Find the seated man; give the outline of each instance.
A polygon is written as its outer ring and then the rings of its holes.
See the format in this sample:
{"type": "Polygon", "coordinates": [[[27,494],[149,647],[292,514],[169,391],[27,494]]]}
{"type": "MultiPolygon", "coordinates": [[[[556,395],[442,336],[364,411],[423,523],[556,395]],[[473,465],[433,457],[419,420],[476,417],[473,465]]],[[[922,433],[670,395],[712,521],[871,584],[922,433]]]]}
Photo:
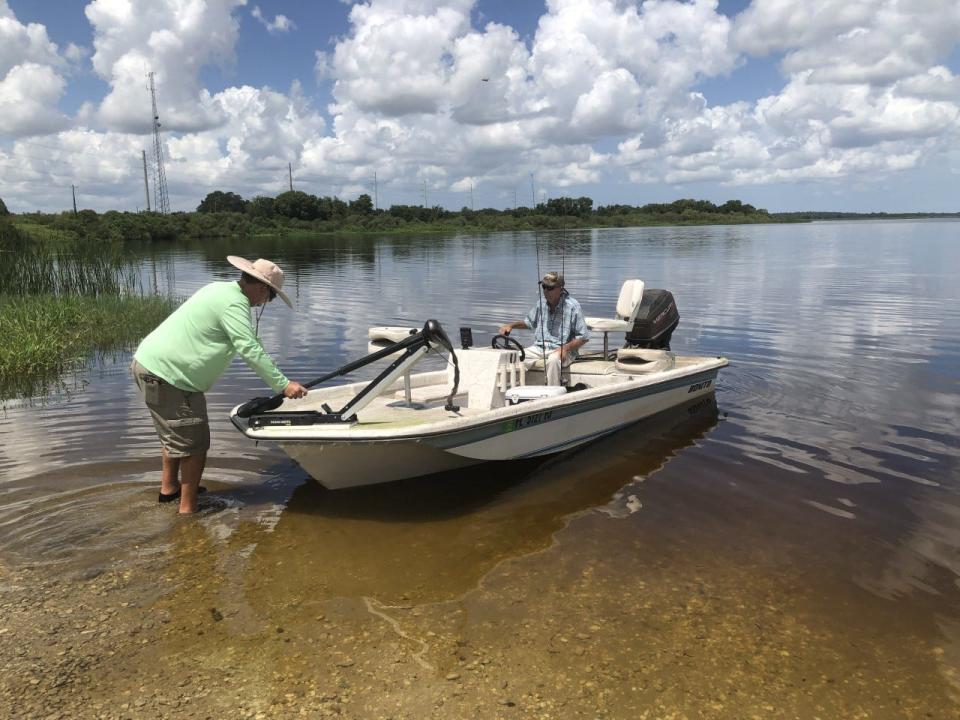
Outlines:
{"type": "Polygon", "coordinates": [[[565,290],[563,273],[553,271],[545,274],[541,281],[542,297],[524,319],[502,325],[499,329],[500,334],[507,335],[514,329],[525,328],[534,329],[534,343],[525,350],[527,357],[537,359],[545,358],[545,369],[548,385],[561,385],[561,365],[567,367],[577,355],[577,350],[589,340],[589,334],[580,304],[565,290]]]}

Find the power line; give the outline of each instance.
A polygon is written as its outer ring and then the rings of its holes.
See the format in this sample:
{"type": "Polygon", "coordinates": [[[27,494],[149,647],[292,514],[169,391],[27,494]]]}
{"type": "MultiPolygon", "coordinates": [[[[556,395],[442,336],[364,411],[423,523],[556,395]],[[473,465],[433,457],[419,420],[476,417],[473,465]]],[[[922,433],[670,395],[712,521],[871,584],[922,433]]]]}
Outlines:
{"type": "Polygon", "coordinates": [[[71,155],[82,154],[90,155],[99,158],[103,158],[104,149],[92,149],[76,148],[64,145],[59,147],[47,145],[31,140],[16,140],[11,150],[12,154],[19,154],[17,148],[24,145],[32,147],[36,147],[71,155]]]}
{"type": "Polygon", "coordinates": [[[75,165],[64,160],[58,160],[50,158],[43,158],[19,153],[15,155],[7,157],[0,157],[0,162],[16,163],[18,159],[26,159],[46,163],[52,163],[60,165],[64,165],[74,170],[75,165]]]}
{"type": "MultiPolygon", "coordinates": [[[[355,177],[338,177],[328,174],[304,175],[300,182],[310,185],[305,190],[339,186],[359,188],[356,192],[373,194],[376,209],[402,204],[429,207],[431,202],[436,205],[458,209],[464,206],[472,208],[509,208],[512,193],[513,207],[518,207],[518,188],[516,184],[504,183],[491,183],[480,186],[490,188],[486,192],[479,190],[472,181],[463,189],[455,190],[433,186],[426,178],[399,177],[384,182],[376,171],[363,182],[357,183],[355,177]]],[[[82,162],[75,165],[64,160],[38,157],[21,153],[5,157],[0,154],[0,168],[16,168],[18,177],[15,181],[10,178],[11,173],[5,170],[5,183],[15,183],[43,185],[42,176],[51,178],[52,184],[64,187],[77,181],[102,187],[107,192],[110,185],[127,185],[146,168],[145,193],[149,192],[149,175],[157,172],[156,162],[142,150],[135,167],[131,156],[129,165],[112,168],[121,174],[105,178],[95,167],[84,168],[82,162]],[[36,165],[26,162],[27,158],[36,161],[36,165]]],[[[249,188],[248,193],[272,195],[286,190],[290,183],[292,174],[292,163],[288,163],[288,182],[277,188],[276,181],[263,182],[269,173],[276,177],[277,164],[269,163],[251,168],[233,180],[249,188]]],[[[545,189],[537,189],[531,177],[531,191],[547,194],[545,189]]],[[[122,191],[127,203],[131,196],[127,188],[122,191]]],[[[106,197],[105,193],[97,193],[97,197],[106,197]]]]}

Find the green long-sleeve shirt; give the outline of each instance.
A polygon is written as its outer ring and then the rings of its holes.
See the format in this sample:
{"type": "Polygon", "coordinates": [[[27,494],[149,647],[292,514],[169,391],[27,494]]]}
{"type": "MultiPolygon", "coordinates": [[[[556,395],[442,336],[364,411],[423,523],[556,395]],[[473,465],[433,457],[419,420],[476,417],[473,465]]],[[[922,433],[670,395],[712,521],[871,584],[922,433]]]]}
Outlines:
{"type": "Polygon", "coordinates": [[[276,392],[281,392],[289,382],[262,347],[254,331],[250,317],[250,304],[237,282],[212,282],[199,290],[142,340],[135,354],[138,363],[163,380],[183,390],[191,392],[206,392],[226,369],[237,353],[276,392]]]}

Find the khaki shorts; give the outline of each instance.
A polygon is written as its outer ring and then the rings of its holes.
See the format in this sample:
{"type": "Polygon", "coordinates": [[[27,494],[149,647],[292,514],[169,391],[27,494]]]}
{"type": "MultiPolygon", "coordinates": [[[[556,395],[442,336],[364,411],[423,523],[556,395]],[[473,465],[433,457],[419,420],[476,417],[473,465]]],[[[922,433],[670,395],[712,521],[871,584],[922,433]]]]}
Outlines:
{"type": "Polygon", "coordinates": [[[183,457],[206,452],[211,444],[205,396],[202,392],[190,392],[182,390],[157,377],[134,360],[131,366],[131,372],[150,412],[160,441],[170,457],[183,457]]]}

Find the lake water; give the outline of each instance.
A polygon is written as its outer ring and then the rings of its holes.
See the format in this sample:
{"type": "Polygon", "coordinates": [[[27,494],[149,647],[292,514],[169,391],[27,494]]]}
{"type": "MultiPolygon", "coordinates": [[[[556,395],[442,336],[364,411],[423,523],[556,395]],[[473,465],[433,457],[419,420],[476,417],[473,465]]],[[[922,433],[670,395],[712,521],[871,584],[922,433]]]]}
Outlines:
{"type": "Polygon", "coordinates": [[[189,520],[156,503],[160,460],[148,416],[127,374],[128,356],[99,361],[66,395],[29,405],[9,402],[0,425],[0,705],[75,716],[396,717],[758,717],[960,718],[960,222],[887,221],[763,226],[630,229],[537,234],[220,243],[145,250],[145,283],[183,297],[212,279],[233,279],[225,254],[271,257],[284,268],[295,311],[273,302],[260,319],[260,338],[289,377],[305,382],[366,353],[366,329],[376,325],[419,325],[436,317],[454,337],[459,326],[471,326],[478,344],[488,342],[500,322],[521,318],[536,299],[538,272],[562,268],[587,315],[612,315],[621,282],[636,277],[674,293],[682,316],[672,347],[679,353],[725,355],[732,364],[720,373],[715,404],[653,418],[576,452],[545,461],[481,466],[457,475],[342,492],[324,491],[279,451],[247,442],[227,421],[228,408],[266,390],[239,360],[208,395],[213,430],[203,513],[189,520]]]}

